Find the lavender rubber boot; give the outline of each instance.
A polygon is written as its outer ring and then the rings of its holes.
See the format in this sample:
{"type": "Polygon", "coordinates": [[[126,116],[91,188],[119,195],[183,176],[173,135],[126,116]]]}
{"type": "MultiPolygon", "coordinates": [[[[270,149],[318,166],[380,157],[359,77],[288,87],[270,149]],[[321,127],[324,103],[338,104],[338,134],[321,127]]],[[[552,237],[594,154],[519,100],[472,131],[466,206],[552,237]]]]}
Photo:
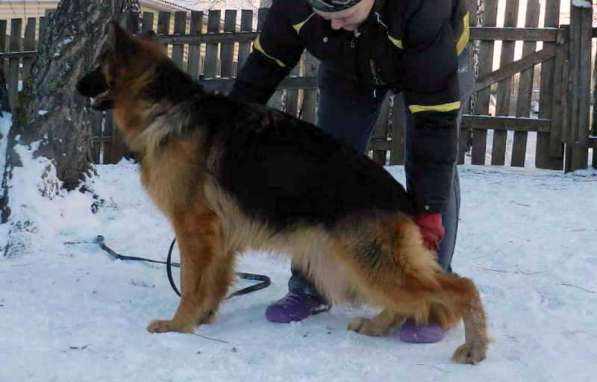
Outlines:
{"type": "Polygon", "coordinates": [[[400,329],[399,337],[401,341],[409,343],[434,343],[439,342],[445,337],[445,330],[436,324],[416,325],[414,321],[408,318],[403,324],[400,329]]]}
{"type": "Polygon", "coordinates": [[[265,314],[268,321],[278,323],[288,323],[294,321],[300,321],[312,315],[326,311],[330,309],[331,305],[319,298],[297,291],[289,291],[286,296],[268,306],[265,314]]]}

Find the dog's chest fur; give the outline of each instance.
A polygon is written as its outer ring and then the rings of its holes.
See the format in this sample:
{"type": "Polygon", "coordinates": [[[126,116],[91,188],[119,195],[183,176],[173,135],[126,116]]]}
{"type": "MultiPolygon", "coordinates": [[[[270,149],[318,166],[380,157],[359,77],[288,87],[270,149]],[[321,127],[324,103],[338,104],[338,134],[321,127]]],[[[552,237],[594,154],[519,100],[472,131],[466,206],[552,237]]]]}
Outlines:
{"type": "Polygon", "coordinates": [[[201,171],[198,171],[202,166],[192,160],[186,152],[188,150],[183,143],[174,143],[154,152],[149,156],[143,158],[142,163],[142,172],[141,176],[144,187],[154,202],[166,215],[170,216],[177,211],[189,208],[193,203],[193,197],[197,194],[199,186],[201,171]]]}

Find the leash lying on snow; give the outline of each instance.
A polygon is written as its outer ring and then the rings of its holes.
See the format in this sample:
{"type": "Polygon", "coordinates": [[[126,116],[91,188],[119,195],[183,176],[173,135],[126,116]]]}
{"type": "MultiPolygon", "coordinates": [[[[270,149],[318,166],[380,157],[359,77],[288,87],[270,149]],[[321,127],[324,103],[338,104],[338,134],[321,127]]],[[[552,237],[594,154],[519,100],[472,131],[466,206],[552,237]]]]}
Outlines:
{"type": "MultiPolygon", "coordinates": [[[[168,252],[167,261],[162,261],[149,259],[138,257],[120,255],[105,244],[105,239],[102,235],[98,235],[95,240],[102,250],[109,254],[112,258],[127,261],[140,261],[161,264],[165,264],[167,269],[167,275],[171,286],[177,295],[181,297],[181,295],[175,283],[172,273],[172,267],[180,268],[180,263],[172,262],[171,259],[173,250],[176,243],[176,239],[173,239],[168,252]]],[[[246,280],[259,281],[258,283],[241,289],[234,292],[227,296],[226,299],[254,292],[267,287],[272,283],[268,276],[241,272],[236,272],[236,275],[240,278],[246,280]]]]}

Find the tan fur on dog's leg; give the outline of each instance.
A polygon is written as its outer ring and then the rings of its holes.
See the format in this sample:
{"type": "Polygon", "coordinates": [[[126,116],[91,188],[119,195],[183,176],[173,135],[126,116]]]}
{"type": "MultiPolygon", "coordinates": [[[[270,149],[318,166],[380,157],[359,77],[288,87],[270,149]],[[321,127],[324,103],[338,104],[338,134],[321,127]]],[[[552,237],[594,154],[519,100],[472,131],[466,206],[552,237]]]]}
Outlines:
{"type": "Polygon", "coordinates": [[[217,262],[222,260],[220,251],[222,246],[217,217],[211,211],[200,214],[186,214],[173,219],[176,236],[180,251],[181,261],[181,300],[174,316],[171,320],[156,320],[151,322],[147,328],[151,333],[172,332],[191,332],[202,321],[210,318],[214,308],[205,305],[210,293],[213,289],[214,271],[217,267],[217,262]]]}
{"type": "Polygon", "coordinates": [[[452,356],[453,362],[475,364],[485,359],[488,345],[488,340],[485,313],[483,309],[478,290],[472,281],[469,279],[447,274],[441,274],[438,278],[442,286],[442,292],[438,302],[448,305],[450,309],[454,310],[457,315],[461,315],[463,319],[465,331],[465,343],[458,348],[452,356]]]}
{"type": "Polygon", "coordinates": [[[374,317],[370,319],[366,318],[355,318],[348,326],[348,330],[354,331],[361,334],[371,336],[387,336],[393,328],[401,324],[404,320],[404,316],[384,308],[384,310],[374,317]]]}

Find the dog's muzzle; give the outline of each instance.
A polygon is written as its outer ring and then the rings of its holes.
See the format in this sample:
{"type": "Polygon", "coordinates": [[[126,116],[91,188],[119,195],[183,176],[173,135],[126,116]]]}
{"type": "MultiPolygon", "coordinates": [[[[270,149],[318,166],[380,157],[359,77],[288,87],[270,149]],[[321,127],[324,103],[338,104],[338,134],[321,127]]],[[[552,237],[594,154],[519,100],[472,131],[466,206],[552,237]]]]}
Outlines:
{"type": "Polygon", "coordinates": [[[76,85],[77,91],[83,96],[91,98],[91,107],[96,110],[103,111],[112,109],[114,105],[113,95],[109,86],[101,69],[98,67],[81,78],[76,85]]]}

